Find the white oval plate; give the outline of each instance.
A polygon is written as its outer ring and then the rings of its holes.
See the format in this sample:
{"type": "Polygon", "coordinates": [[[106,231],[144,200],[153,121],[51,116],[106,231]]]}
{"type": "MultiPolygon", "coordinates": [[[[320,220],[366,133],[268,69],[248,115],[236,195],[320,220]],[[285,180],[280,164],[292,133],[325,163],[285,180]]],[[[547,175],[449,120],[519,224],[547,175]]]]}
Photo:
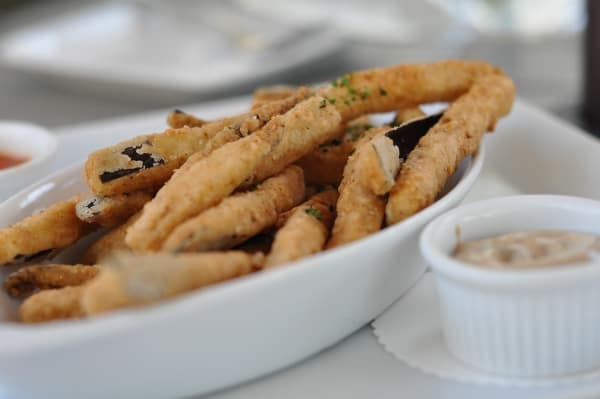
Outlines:
{"type": "MultiPolygon", "coordinates": [[[[289,266],[251,275],[205,289],[148,308],[126,310],[91,319],[56,322],[39,325],[23,325],[9,321],[14,316],[15,304],[4,293],[0,294],[0,369],[0,386],[14,397],[141,397],[148,398],[180,397],[212,391],[269,373],[305,358],[337,342],[372,320],[417,281],[426,268],[418,252],[418,237],[423,226],[436,216],[458,204],[473,185],[482,167],[484,155],[481,148],[477,155],[464,161],[449,183],[454,187],[435,203],[407,220],[357,242],[300,260],[289,266]]],[[[54,174],[22,191],[0,205],[0,226],[8,225],[52,203],[87,190],[81,177],[81,163],[54,174]]],[[[75,255],[85,244],[80,243],[61,255],[61,259],[75,261],[75,255]]]]}

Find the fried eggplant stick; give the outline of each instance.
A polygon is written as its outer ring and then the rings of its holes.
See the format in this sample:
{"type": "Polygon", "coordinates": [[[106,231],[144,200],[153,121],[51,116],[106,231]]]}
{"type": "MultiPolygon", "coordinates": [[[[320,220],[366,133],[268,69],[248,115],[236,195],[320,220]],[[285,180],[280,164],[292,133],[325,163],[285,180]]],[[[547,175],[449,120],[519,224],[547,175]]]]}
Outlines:
{"type": "Polygon", "coordinates": [[[104,266],[97,277],[86,285],[81,300],[81,306],[88,316],[119,308],[143,305],[166,299],[203,287],[248,274],[262,267],[264,257],[261,253],[249,254],[239,251],[195,254],[181,254],[177,255],[160,253],[143,255],[121,254],[104,266]]]}
{"type": "Polygon", "coordinates": [[[261,87],[254,91],[253,96],[251,107],[251,110],[257,109],[263,105],[271,102],[283,99],[290,96],[297,90],[297,86],[285,85],[275,85],[271,86],[261,87]]]}
{"type": "Polygon", "coordinates": [[[335,206],[338,196],[336,189],[328,189],[313,196],[307,201],[281,216],[282,226],[277,232],[269,254],[265,261],[265,268],[273,267],[287,263],[318,252],[322,250],[328,238],[335,215],[335,206]]]}
{"type": "Polygon", "coordinates": [[[344,175],[339,188],[339,198],[337,204],[337,215],[327,248],[333,248],[354,241],[377,231],[381,229],[384,217],[385,203],[384,195],[393,185],[395,176],[400,166],[399,150],[385,134],[390,128],[376,128],[368,132],[368,136],[358,144],[355,152],[349,159],[344,171],[344,175]]]}
{"type": "Polygon", "coordinates": [[[314,184],[323,186],[332,185],[338,185],[342,178],[344,168],[349,156],[353,152],[357,142],[368,129],[372,128],[368,115],[352,121],[344,128],[342,137],[330,141],[322,144],[310,153],[298,160],[296,164],[303,168],[307,184],[314,184]]]}
{"type": "Polygon", "coordinates": [[[266,104],[254,111],[204,124],[200,127],[184,127],[176,129],[168,129],[162,133],[143,135],[94,152],[89,156],[84,168],[84,172],[87,183],[93,193],[106,196],[146,189],[157,189],[170,178],[174,170],[180,167],[192,154],[204,149],[207,142],[224,130],[239,137],[245,136],[260,128],[274,116],[286,112],[310,93],[308,89],[302,87],[293,97],[266,104]]]}
{"type": "Polygon", "coordinates": [[[381,112],[388,112],[421,104],[440,101],[452,101],[464,94],[479,77],[487,75],[502,74],[500,69],[484,62],[456,60],[447,60],[438,62],[422,64],[406,64],[383,68],[379,68],[351,73],[333,81],[329,85],[318,90],[317,94],[325,98],[336,107],[342,116],[343,121],[348,121],[367,114],[381,112]]]}
{"type": "Polygon", "coordinates": [[[178,225],[208,208],[215,205],[230,194],[245,180],[250,176],[252,172],[270,150],[271,146],[255,134],[228,144],[213,152],[208,156],[201,159],[183,171],[179,171],[157,194],[154,199],[146,204],[139,219],[128,229],[125,241],[132,249],[140,251],[159,250],[167,237],[178,225]]]}
{"type": "Polygon", "coordinates": [[[134,250],[158,250],[175,227],[190,218],[215,205],[241,185],[249,187],[283,170],[286,166],[328,139],[330,132],[336,129],[340,122],[339,114],[332,106],[323,106],[323,98],[311,97],[297,105],[285,114],[274,117],[260,130],[249,136],[227,144],[206,156],[194,161],[191,165],[184,165],[145,207],[140,218],[128,231],[125,242],[134,250]],[[263,174],[257,178],[257,170],[263,174]]]}
{"type": "Polygon", "coordinates": [[[322,97],[314,96],[299,104],[286,114],[275,117],[268,125],[254,134],[270,143],[272,147],[269,153],[255,168],[252,178],[245,182],[244,186],[248,187],[282,171],[285,167],[311,152],[320,145],[334,138],[340,134],[339,126],[341,121],[339,113],[322,97]]]}
{"type": "Polygon", "coordinates": [[[76,203],[82,198],[78,196],[65,201],[62,201],[52,205],[46,209],[32,215],[13,225],[0,230],[0,265],[25,262],[42,257],[48,257],[57,250],[67,247],[89,232],[95,230],[97,226],[86,223],[77,218],[75,210],[76,203]]]}
{"type": "Polygon", "coordinates": [[[125,243],[126,230],[138,219],[142,212],[138,212],[132,216],[124,223],[114,228],[90,245],[85,251],[80,263],[93,265],[101,263],[105,258],[109,257],[118,252],[126,252],[131,250],[125,243]]]}
{"type": "Polygon", "coordinates": [[[264,103],[260,107],[253,109],[254,117],[246,120],[241,124],[233,124],[224,129],[208,141],[204,149],[200,151],[204,156],[228,143],[242,138],[264,126],[270,119],[277,115],[283,114],[302,101],[309,97],[312,91],[305,87],[301,87],[296,89],[287,96],[276,100],[264,103]]]}
{"type": "Polygon", "coordinates": [[[21,297],[29,295],[38,290],[62,288],[68,286],[76,286],[84,283],[95,277],[98,272],[98,266],[76,264],[78,265],[51,264],[45,265],[33,265],[24,267],[17,271],[10,274],[4,282],[4,287],[9,294],[14,297],[21,297]]]}
{"type": "Polygon", "coordinates": [[[71,286],[55,289],[44,290],[34,294],[25,300],[21,305],[19,309],[20,320],[26,323],[33,323],[46,322],[55,320],[79,318],[83,317],[84,313],[81,307],[81,298],[84,288],[83,284],[78,286],[71,286]]]}
{"type": "Polygon", "coordinates": [[[416,147],[408,156],[390,193],[386,209],[386,224],[393,224],[401,221],[430,205],[437,197],[448,179],[454,172],[463,159],[476,151],[485,132],[493,130],[498,119],[510,111],[515,94],[515,87],[510,78],[500,75],[492,75],[479,78],[468,92],[450,105],[439,122],[419,141],[416,147]]]}
{"type": "Polygon", "coordinates": [[[176,129],[184,127],[200,127],[210,122],[199,118],[198,118],[193,115],[184,112],[178,109],[175,109],[168,115],[167,119],[167,123],[171,128],[176,129]]]}
{"type": "Polygon", "coordinates": [[[302,169],[292,165],[279,174],[264,181],[252,190],[235,194],[222,200],[219,204],[207,210],[179,225],[169,236],[162,247],[162,251],[181,252],[218,250],[230,248],[245,241],[276,223],[279,213],[286,211],[299,203],[305,197],[305,187],[302,169]]]}
{"type": "Polygon", "coordinates": [[[154,192],[141,190],[130,193],[119,194],[112,196],[104,197],[106,196],[92,195],[88,196],[80,201],[76,205],[76,213],[78,218],[87,223],[96,223],[104,227],[112,227],[123,223],[130,217],[142,209],[145,204],[153,198],[154,192]]]}
{"type": "Polygon", "coordinates": [[[413,107],[409,107],[400,109],[396,111],[396,114],[392,123],[393,125],[397,126],[415,119],[418,119],[427,116],[418,105],[413,107]]]}

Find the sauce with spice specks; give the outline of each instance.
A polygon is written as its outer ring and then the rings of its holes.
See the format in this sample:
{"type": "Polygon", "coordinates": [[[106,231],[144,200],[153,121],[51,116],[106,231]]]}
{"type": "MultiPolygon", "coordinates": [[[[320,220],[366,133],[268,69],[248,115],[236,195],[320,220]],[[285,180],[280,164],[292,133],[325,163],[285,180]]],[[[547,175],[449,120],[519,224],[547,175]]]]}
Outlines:
{"type": "Polygon", "coordinates": [[[590,261],[594,255],[600,255],[600,237],[592,234],[569,231],[546,230],[544,231],[518,232],[458,244],[454,254],[455,258],[480,266],[496,268],[527,268],[580,263],[590,261]]]}
{"type": "Polygon", "coordinates": [[[28,159],[29,158],[23,156],[10,154],[4,152],[0,152],[0,170],[9,168],[14,167],[27,161],[28,159]]]}

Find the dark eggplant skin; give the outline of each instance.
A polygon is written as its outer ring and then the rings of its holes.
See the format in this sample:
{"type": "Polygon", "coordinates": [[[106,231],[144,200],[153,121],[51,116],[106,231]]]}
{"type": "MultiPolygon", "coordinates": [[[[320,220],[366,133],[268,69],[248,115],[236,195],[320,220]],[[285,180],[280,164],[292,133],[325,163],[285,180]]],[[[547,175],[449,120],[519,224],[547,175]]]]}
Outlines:
{"type": "Polygon", "coordinates": [[[143,169],[151,168],[155,166],[164,164],[165,162],[163,159],[159,158],[152,154],[146,153],[139,153],[138,150],[141,149],[142,145],[137,145],[139,146],[127,147],[120,153],[125,155],[133,161],[138,161],[142,163],[142,166],[132,168],[115,170],[116,171],[106,171],[99,175],[101,182],[105,183],[136,172],[143,169]]]}
{"type": "Polygon", "coordinates": [[[444,113],[438,113],[407,122],[387,132],[386,136],[393,140],[395,146],[399,148],[400,154],[400,158],[405,159],[408,155],[416,146],[421,138],[440,120],[444,113]]]}

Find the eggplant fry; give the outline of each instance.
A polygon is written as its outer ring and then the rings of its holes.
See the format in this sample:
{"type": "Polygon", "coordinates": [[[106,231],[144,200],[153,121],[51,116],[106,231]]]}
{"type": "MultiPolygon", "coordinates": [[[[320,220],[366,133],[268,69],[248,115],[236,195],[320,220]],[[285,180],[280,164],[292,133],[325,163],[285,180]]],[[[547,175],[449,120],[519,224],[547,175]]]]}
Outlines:
{"type": "Polygon", "coordinates": [[[186,127],[200,127],[210,122],[199,118],[198,118],[193,115],[184,112],[178,109],[174,109],[167,117],[167,123],[171,128],[176,129],[186,127]]]}
{"type": "Polygon", "coordinates": [[[226,198],[217,205],[188,220],[177,227],[169,236],[162,247],[163,251],[183,252],[227,249],[243,242],[276,223],[279,213],[286,211],[299,203],[305,197],[305,187],[302,169],[292,165],[279,174],[266,180],[253,189],[245,192],[238,193],[226,198]]]}
{"type": "Polygon", "coordinates": [[[321,251],[327,241],[335,216],[335,206],[338,196],[336,189],[328,189],[312,196],[309,200],[280,216],[282,226],[277,232],[270,251],[265,261],[265,268],[275,267],[321,251]]]}
{"type": "Polygon", "coordinates": [[[101,270],[98,276],[85,286],[81,300],[81,306],[86,315],[93,315],[119,308],[144,305],[176,296],[194,290],[247,274],[262,268],[264,257],[261,253],[249,254],[239,251],[195,254],[180,254],[176,255],[163,253],[138,255],[130,254],[119,254],[101,270]]]}
{"type": "Polygon", "coordinates": [[[337,204],[337,214],[327,248],[333,248],[359,239],[380,230],[384,219],[385,201],[384,194],[391,189],[396,174],[400,166],[399,150],[385,134],[391,128],[373,128],[359,143],[354,154],[350,158],[345,168],[343,178],[339,188],[339,198],[337,204]]]}
{"type": "Polygon", "coordinates": [[[510,111],[515,94],[514,84],[509,78],[499,75],[490,75],[478,79],[468,92],[449,106],[438,123],[432,127],[426,135],[420,139],[416,147],[408,156],[390,193],[386,209],[386,224],[398,223],[434,202],[448,179],[455,171],[464,158],[476,151],[484,134],[493,129],[498,119],[510,111]]]}
{"type": "Polygon", "coordinates": [[[98,272],[98,266],[76,264],[78,265],[51,264],[46,264],[42,265],[30,265],[10,274],[4,282],[4,287],[9,294],[14,297],[21,297],[29,295],[38,290],[62,288],[68,286],[76,286],[84,283],[95,277],[98,272]]]}
{"type": "Polygon", "coordinates": [[[0,265],[28,262],[34,260],[49,257],[57,251],[75,243],[79,238],[97,229],[96,225],[86,223],[77,218],[75,210],[76,203],[80,200],[80,195],[67,200],[56,203],[46,209],[32,215],[13,225],[0,230],[0,265]]]}
{"type": "Polygon", "coordinates": [[[145,204],[153,198],[154,192],[142,191],[138,191],[130,193],[118,194],[114,196],[105,196],[91,195],[79,201],[76,205],[76,213],[78,218],[87,223],[96,223],[104,227],[112,227],[123,223],[130,217],[142,209],[145,204]]]}

